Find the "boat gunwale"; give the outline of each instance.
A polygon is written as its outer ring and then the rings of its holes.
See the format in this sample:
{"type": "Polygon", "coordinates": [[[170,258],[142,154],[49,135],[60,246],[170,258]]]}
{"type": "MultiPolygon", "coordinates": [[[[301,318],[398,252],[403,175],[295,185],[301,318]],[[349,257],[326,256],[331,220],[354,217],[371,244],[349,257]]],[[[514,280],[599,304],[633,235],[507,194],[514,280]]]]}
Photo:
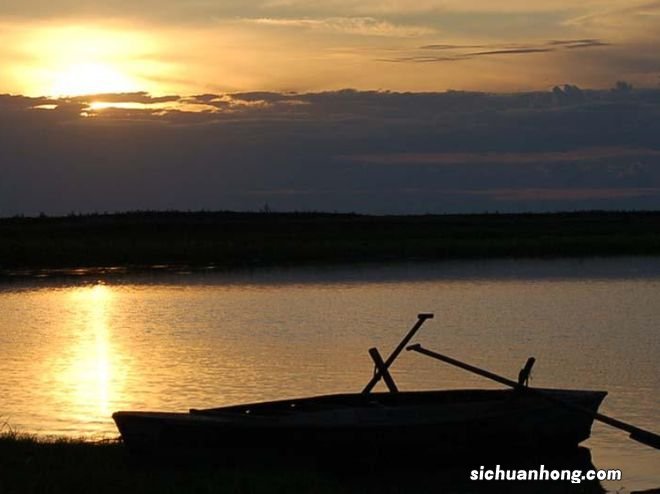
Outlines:
{"type": "MultiPolygon", "coordinates": [[[[542,398],[540,394],[525,393],[525,389],[452,389],[450,390],[426,390],[406,391],[394,393],[380,392],[367,394],[359,393],[339,393],[297,398],[291,398],[262,402],[254,402],[213,408],[201,409],[192,408],[185,412],[118,411],[113,414],[113,418],[130,415],[153,416],[225,418],[247,417],[251,418],[301,414],[346,409],[392,408],[405,407],[423,407],[433,405],[464,403],[466,404],[489,401],[498,402],[514,398],[526,398],[535,399],[542,398]]],[[[589,396],[600,403],[607,396],[607,391],[548,388],[529,388],[537,391],[566,399],[589,396]]]]}
{"type": "MultiPolygon", "coordinates": [[[[199,415],[210,415],[217,412],[232,412],[247,409],[263,408],[295,405],[294,409],[301,405],[311,404],[362,407],[373,405],[394,406],[415,404],[415,398],[427,399],[441,397],[446,397],[447,401],[459,398],[467,402],[480,401],[485,398],[494,400],[527,394],[527,390],[552,395],[569,395],[567,397],[590,394],[607,396],[608,392],[600,390],[588,390],[553,388],[494,389],[482,389],[457,389],[425,390],[403,391],[399,392],[345,393],[327,394],[304,397],[297,397],[260,402],[254,402],[202,409],[190,408],[189,413],[199,415]]],[[[421,401],[420,406],[428,403],[421,401]]]]}

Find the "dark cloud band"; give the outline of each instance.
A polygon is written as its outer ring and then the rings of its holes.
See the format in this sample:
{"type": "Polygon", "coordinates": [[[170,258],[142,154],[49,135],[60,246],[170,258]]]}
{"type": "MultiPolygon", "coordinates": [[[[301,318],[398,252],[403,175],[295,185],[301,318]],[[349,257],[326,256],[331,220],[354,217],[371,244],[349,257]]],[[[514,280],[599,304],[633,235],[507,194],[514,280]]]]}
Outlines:
{"type": "Polygon", "coordinates": [[[596,208],[660,208],[660,89],[636,89],[622,82],[607,90],[585,90],[572,85],[558,86],[549,91],[504,94],[452,91],[437,93],[406,93],[347,90],[317,93],[288,93],[262,92],[153,97],[143,92],[62,99],[0,95],[0,215],[142,209],[227,209],[256,210],[266,202],[278,210],[326,210],[392,213],[503,211],[596,208]]]}

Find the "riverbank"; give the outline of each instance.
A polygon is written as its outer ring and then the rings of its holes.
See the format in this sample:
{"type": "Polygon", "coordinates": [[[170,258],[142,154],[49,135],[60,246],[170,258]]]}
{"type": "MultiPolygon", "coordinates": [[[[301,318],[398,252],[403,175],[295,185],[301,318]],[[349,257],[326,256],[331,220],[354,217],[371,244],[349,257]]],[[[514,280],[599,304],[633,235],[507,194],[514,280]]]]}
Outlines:
{"type": "Polygon", "coordinates": [[[135,212],[131,213],[28,218],[20,217],[0,219],[0,270],[5,273],[24,270],[80,268],[90,267],[141,268],[166,265],[226,268],[281,265],[326,264],[353,262],[522,257],[570,257],[638,255],[660,255],[660,212],[592,212],[540,214],[427,215],[419,216],[370,216],[349,214],[297,213],[165,212],[135,212]]]}
{"type": "MultiPolygon", "coordinates": [[[[408,469],[374,469],[367,471],[358,468],[340,472],[315,468],[254,465],[234,467],[216,465],[207,461],[181,461],[164,463],[148,462],[129,456],[120,441],[91,442],[69,439],[39,439],[33,436],[13,434],[0,434],[0,491],[4,494],[90,494],[152,494],[205,493],[242,494],[324,494],[391,493],[414,492],[418,494],[444,492],[501,492],[502,484],[470,481],[468,468],[445,469],[440,467],[433,459],[418,468],[408,469]]],[[[522,494],[532,489],[536,492],[551,493],[603,493],[603,488],[598,482],[592,481],[575,484],[566,481],[544,482],[506,482],[506,492],[522,494]]],[[[547,466],[558,468],[593,468],[588,450],[581,448],[566,457],[547,460],[531,459],[525,466],[538,467],[540,460],[547,466]]]]}
{"type": "Polygon", "coordinates": [[[300,493],[334,493],[343,492],[331,478],[304,471],[285,471],[260,467],[252,468],[220,468],[209,463],[160,464],[139,462],[129,456],[120,441],[94,442],[62,438],[50,439],[39,439],[30,435],[0,434],[0,491],[4,494],[30,494],[34,493],[65,494],[109,494],[222,493],[232,494],[293,492],[300,493]]]}

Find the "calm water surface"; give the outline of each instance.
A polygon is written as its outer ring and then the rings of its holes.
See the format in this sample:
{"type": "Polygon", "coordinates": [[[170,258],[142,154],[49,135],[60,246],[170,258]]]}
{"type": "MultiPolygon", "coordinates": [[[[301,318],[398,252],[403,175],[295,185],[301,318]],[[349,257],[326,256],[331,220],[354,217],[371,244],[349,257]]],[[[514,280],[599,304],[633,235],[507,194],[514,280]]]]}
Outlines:
{"type": "MultiPolygon", "coordinates": [[[[388,354],[415,320],[418,312],[435,312],[436,318],[426,323],[416,340],[431,348],[514,378],[529,355],[537,358],[532,384],[536,386],[603,389],[610,393],[600,410],[644,428],[660,431],[660,259],[628,258],[612,260],[500,261],[292,270],[266,270],[241,274],[186,273],[69,280],[36,279],[4,280],[0,285],[0,424],[24,432],[76,436],[116,436],[110,413],[122,409],[161,409],[174,411],[313,394],[361,390],[373,371],[366,349],[374,345],[388,354]]],[[[660,453],[628,440],[625,434],[597,424],[588,443],[596,468],[622,468],[624,480],[604,485],[607,489],[624,491],[660,487],[660,453]]],[[[416,354],[404,353],[391,371],[401,389],[496,387],[487,381],[416,354]]]]}

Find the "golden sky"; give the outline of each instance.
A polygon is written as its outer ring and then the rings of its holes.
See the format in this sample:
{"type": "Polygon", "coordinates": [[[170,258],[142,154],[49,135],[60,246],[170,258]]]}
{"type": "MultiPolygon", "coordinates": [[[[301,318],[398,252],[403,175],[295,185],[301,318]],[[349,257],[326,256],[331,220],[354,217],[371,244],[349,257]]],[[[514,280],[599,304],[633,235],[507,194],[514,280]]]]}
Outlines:
{"type": "Polygon", "coordinates": [[[405,91],[440,91],[448,89],[491,91],[511,91],[545,89],[564,82],[589,87],[609,87],[617,80],[624,79],[638,86],[658,87],[660,68],[655,52],[660,40],[660,2],[616,0],[551,1],[421,0],[414,3],[400,0],[339,0],[313,1],[291,0],[201,1],[146,0],[74,1],[7,0],[0,5],[0,93],[51,96],[144,91],[155,95],[217,93],[263,90],[304,92],[348,88],[405,91]]]}

